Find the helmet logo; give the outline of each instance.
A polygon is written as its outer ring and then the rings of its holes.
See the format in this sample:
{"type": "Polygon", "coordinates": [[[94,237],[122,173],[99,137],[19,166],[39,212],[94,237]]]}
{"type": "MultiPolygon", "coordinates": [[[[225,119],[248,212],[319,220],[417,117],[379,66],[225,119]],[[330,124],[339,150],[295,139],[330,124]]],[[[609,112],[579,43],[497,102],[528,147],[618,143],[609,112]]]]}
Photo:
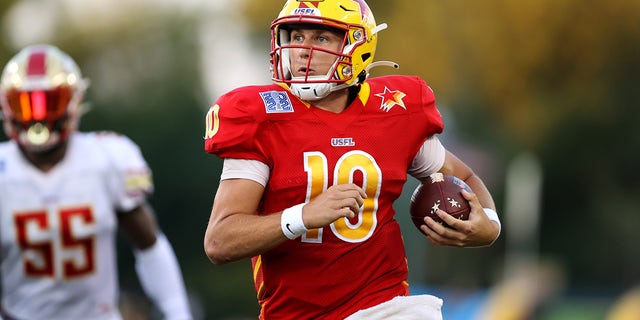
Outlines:
{"type": "Polygon", "coordinates": [[[314,8],[296,8],[293,12],[292,14],[295,15],[309,15],[320,16],[318,9],[314,8]]]}
{"type": "Polygon", "coordinates": [[[384,111],[388,112],[396,105],[397,105],[406,110],[406,107],[402,99],[407,95],[401,91],[395,90],[390,90],[386,85],[382,93],[375,94],[375,96],[380,97],[382,101],[381,102],[380,109],[384,110],[384,111]]]}

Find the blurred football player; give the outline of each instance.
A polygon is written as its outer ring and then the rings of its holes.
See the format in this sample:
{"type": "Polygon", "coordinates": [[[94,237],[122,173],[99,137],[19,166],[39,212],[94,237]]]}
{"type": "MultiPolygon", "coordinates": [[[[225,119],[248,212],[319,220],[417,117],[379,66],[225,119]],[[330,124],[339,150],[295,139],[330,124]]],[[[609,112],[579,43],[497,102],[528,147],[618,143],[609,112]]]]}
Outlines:
{"type": "Polygon", "coordinates": [[[453,246],[484,246],[492,244],[500,234],[500,224],[491,195],[479,177],[464,163],[446,150],[436,137],[444,128],[431,89],[419,77],[387,76],[368,79],[370,68],[380,65],[396,66],[389,62],[373,62],[378,34],[386,25],[377,25],[367,4],[361,0],[333,0],[315,1],[289,0],[271,26],[271,55],[273,84],[238,88],[218,98],[206,116],[205,150],[225,160],[204,241],[205,252],[214,265],[251,257],[256,291],[261,308],[260,319],[440,319],[442,300],[430,295],[409,296],[407,263],[400,228],[394,217],[393,203],[401,193],[408,173],[422,180],[437,171],[462,178],[474,190],[463,194],[471,203],[472,212],[468,221],[458,221],[439,209],[438,214],[452,229],[447,228],[427,217],[421,227],[432,243],[453,246]]]}
{"type": "Polygon", "coordinates": [[[137,145],[126,137],[112,132],[83,133],[76,131],[81,114],[83,96],[88,85],[75,62],[65,53],[52,45],[32,45],[20,51],[5,66],[0,81],[0,97],[5,133],[12,140],[0,143],[0,225],[2,296],[1,315],[6,319],[119,319],[116,235],[119,226],[134,247],[135,267],[143,289],[167,319],[192,319],[180,269],[171,245],[159,229],[154,213],[146,200],[153,188],[150,170],[137,145]]]}

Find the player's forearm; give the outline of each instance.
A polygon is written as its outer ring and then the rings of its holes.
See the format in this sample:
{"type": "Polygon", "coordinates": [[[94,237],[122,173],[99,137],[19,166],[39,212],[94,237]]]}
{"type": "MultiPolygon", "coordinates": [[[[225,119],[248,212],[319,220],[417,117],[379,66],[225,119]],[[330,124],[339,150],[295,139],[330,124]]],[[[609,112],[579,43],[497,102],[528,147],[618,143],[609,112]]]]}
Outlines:
{"type": "Polygon", "coordinates": [[[235,214],[227,216],[222,221],[210,221],[205,236],[204,247],[207,255],[213,264],[217,265],[255,256],[271,249],[287,240],[281,229],[280,222],[281,213],[276,213],[263,216],[244,214],[235,214]]]}
{"type": "Polygon", "coordinates": [[[494,210],[496,210],[495,204],[491,195],[488,189],[484,183],[477,175],[473,174],[465,180],[465,181],[476,195],[480,203],[484,208],[488,208],[494,210]]]}

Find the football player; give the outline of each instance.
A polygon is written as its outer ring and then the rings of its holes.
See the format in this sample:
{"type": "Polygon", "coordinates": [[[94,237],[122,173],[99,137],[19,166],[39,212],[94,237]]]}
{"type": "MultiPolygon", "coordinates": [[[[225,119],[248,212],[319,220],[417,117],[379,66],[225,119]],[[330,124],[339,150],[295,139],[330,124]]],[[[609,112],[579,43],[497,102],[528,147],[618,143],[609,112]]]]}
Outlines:
{"type": "Polygon", "coordinates": [[[5,66],[0,81],[0,97],[5,132],[11,141],[0,143],[0,271],[2,283],[1,315],[6,319],[119,319],[116,235],[118,226],[127,235],[134,249],[136,271],[143,289],[167,319],[192,319],[180,269],[171,245],[158,227],[154,213],[146,199],[153,189],[151,172],[138,146],[127,137],[111,132],[80,132],[76,130],[82,111],[82,100],[88,83],[71,57],[52,45],[29,45],[15,55],[5,66]]]}
{"type": "Polygon", "coordinates": [[[436,136],[443,131],[443,122],[435,104],[434,94],[421,78],[410,76],[386,76],[369,78],[369,69],[378,65],[396,66],[389,62],[373,62],[378,35],[387,25],[377,25],[370,9],[363,0],[333,0],[315,1],[289,0],[271,26],[271,54],[273,84],[238,88],[219,97],[206,114],[205,151],[224,159],[220,183],[214,201],[204,240],[204,250],[214,265],[251,257],[256,292],[261,308],[260,319],[441,319],[441,299],[430,295],[410,296],[407,280],[407,265],[401,232],[392,205],[401,193],[408,173],[422,180],[437,171],[462,178],[474,191],[464,193],[472,208],[469,221],[459,221],[441,210],[437,213],[452,229],[426,218],[422,227],[429,240],[438,245],[461,246],[484,246],[492,244],[500,234],[500,224],[491,195],[481,180],[467,165],[445,149],[436,136]]]}

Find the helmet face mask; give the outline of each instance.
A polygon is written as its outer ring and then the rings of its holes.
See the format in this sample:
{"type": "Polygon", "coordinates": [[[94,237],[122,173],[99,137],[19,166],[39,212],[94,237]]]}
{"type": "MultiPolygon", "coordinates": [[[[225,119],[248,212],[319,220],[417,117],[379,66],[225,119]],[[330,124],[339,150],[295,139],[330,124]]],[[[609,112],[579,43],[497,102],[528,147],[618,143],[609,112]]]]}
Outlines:
{"type": "Polygon", "coordinates": [[[23,49],[7,63],[0,80],[0,103],[2,107],[5,133],[17,142],[21,147],[30,152],[46,152],[61,144],[76,129],[80,110],[80,106],[87,84],[82,77],[79,69],[71,58],[57,48],[49,45],[35,45],[23,49]]]}
{"type": "Polygon", "coordinates": [[[293,93],[305,100],[314,100],[323,98],[332,91],[361,83],[367,76],[367,68],[373,61],[377,40],[375,20],[370,10],[363,0],[327,0],[320,2],[289,0],[271,26],[271,45],[272,79],[277,82],[286,83],[291,88],[293,93]],[[338,30],[344,33],[344,38],[341,46],[338,51],[332,52],[314,47],[304,47],[290,44],[289,40],[291,28],[308,28],[338,30]],[[290,55],[291,50],[301,48],[309,50],[309,64],[313,55],[322,52],[334,54],[336,58],[334,63],[326,75],[319,75],[293,77],[291,68],[290,55]]]}

